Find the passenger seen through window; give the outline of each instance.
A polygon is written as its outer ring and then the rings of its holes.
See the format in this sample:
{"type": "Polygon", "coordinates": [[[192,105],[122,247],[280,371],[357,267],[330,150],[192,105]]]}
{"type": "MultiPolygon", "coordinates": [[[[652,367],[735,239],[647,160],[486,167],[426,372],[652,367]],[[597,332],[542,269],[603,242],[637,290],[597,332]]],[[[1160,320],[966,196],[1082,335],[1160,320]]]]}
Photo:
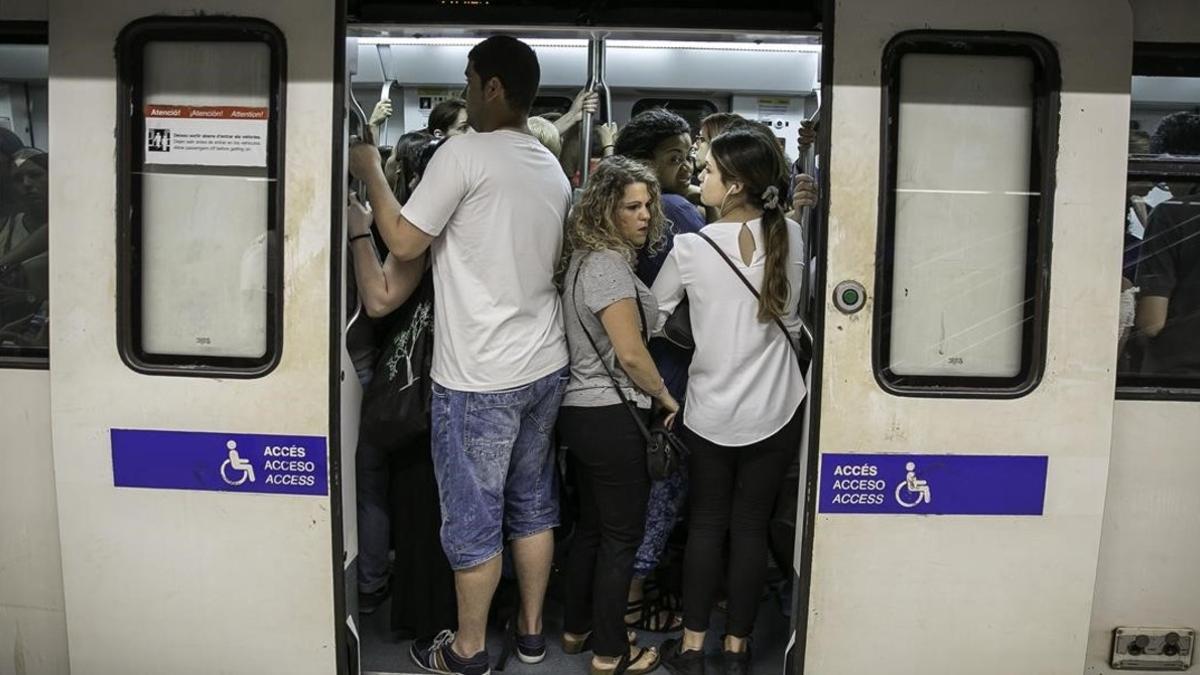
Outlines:
{"type": "MultiPolygon", "coordinates": [[[[1147,375],[1194,376],[1200,373],[1200,184],[1188,180],[1155,186],[1161,196],[1155,198],[1139,251],[1136,280],[1139,295],[1134,322],[1138,339],[1143,347],[1140,373],[1147,375]]],[[[1150,153],[1158,155],[1200,155],[1200,113],[1179,112],[1162,119],[1151,138],[1150,153]]]]}
{"type": "Polygon", "coordinates": [[[0,347],[7,345],[18,347],[44,347],[48,345],[48,155],[41,150],[19,147],[20,139],[10,132],[0,135],[0,261],[0,347]]]}

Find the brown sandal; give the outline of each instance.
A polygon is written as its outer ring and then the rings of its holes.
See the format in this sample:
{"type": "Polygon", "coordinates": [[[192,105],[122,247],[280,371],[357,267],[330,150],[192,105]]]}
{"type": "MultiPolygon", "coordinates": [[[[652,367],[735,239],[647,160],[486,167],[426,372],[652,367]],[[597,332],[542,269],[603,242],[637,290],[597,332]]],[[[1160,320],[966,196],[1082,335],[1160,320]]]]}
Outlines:
{"type": "Polygon", "coordinates": [[[647,648],[640,648],[633,654],[626,652],[612,669],[597,668],[594,664],[590,664],[589,675],[644,675],[659,668],[661,657],[656,647],[647,648]],[[649,653],[652,657],[649,664],[640,666],[634,665],[639,663],[649,653]]]}
{"type": "MultiPolygon", "coordinates": [[[[574,655],[586,652],[591,651],[591,644],[592,632],[588,632],[581,637],[573,636],[565,632],[562,634],[562,649],[565,654],[574,655]]],[[[634,630],[627,630],[627,640],[630,646],[636,645],[638,637],[634,630]]]]}

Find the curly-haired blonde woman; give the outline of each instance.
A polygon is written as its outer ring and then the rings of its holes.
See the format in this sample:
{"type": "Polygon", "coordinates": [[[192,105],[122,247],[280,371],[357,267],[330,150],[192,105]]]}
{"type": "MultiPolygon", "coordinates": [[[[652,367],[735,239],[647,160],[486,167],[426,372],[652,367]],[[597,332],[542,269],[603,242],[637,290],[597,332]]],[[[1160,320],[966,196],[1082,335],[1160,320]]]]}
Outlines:
{"type": "Polygon", "coordinates": [[[645,345],[659,311],[648,288],[636,277],[633,267],[639,250],[661,247],[665,226],[660,201],[660,188],[653,172],[634,160],[614,156],[603,161],[593,174],[567,225],[563,306],[570,356],[570,379],[558,420],[558,430],[578,479],[581,513],[566,571],[564,650],[573,654],[592,648],[591,673],[644,674],[658,667],[658,650],[629,647],[624,617],[626,593],[632,577],[634,558],[642,538],[650,483],[646,468],[645,441],[616,388],[646,417],[653,398],[672,415],[679,407],[667,389],[645,345]]]}

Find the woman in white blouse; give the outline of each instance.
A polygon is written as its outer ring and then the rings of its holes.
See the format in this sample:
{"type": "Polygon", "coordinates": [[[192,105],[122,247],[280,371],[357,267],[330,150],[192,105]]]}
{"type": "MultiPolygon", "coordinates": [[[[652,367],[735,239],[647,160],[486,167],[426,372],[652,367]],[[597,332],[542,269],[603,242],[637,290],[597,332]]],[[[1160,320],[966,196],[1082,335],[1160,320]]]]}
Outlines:
{"type": "Polygon", "coordinates": [[[749,641],[767,570],[767,527],[786,469],[800,446],[801,406],[806,390],[797,357],[777,318],[793,336],[801,329],[798,308],[806,258],[799,224],[784,217],[789,168],[772,132],[760,125],[739,125],[712,140],[702,180],[702,203],[717,209],[720,217],[697,234],[680,234],[652,289],[659,303],[660,324],[687,296],[696,350],[690,367],[684,415],[684,438],[691,451],[689,466],[691,487],[688,541],[684,566],[684,634],[682,640],[664,643],[663,662],[673,674],[704,674],[703,644],[711,612],[724,575],[728,593],[728,617],[724,648],[726,673],[749,673],[749,641]],[[728,568],[722,568],[725,537],[731,541],[728,568]],[[741,273],[758,292],[758,298],[737,275],[741,273]]]}

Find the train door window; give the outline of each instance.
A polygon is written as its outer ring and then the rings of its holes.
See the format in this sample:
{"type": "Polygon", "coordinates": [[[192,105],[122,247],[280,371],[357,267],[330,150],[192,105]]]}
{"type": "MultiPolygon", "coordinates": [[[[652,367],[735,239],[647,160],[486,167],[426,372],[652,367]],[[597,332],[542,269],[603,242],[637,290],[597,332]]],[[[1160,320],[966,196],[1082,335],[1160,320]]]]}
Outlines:
{"type": "Polygon", "coordinates": [[[232,19],[165,19],[138,22],[125,29],[119,42],[122,106],[130,115],[121,120],[121,207],[126,215],[120,235],[120,346],[126,364],[138,371],[194,375],[259,376],[277,363],[282,336],[281,192],[277,180],[281,163],[283,39],[275,28],[262,22],[232,19]]]}
{"type": "Polygon", "coordinates": [[[531,109],[530,116],[540,116],[548,114],[556,114],[561,115],[566,113],[570,108],[572,101],[570,98],[559,96],[537,96],[534,101],[531,109]]]}
{"type": "Polygon", "coordinates": [[[1195,397],[1200,391],[1200,50],[1190,46],[1142,44],[1135,47],[1132,87],[1127,200],[1123,219],[1124,241],[1117,384],[1122,398],[1169,397],[1195,397]]]}
{"type": "Polygon", "coordinates": [[[1058,75],[1053,48],[1038,38],[963,33],[918,32],[900,35],[886,49],[883,68],[885,93],[884,176],[877,272],[875,363],[882,387],[899,395],[1019,396],[1035,387],[1042,369],[1048,269],[1048,247],[1058,75]]]}
{"type": "Polygon", "coordinates": [[[700,122],[707,116],[718,112],[717,106],[711,101],[700,99],[646,98],[637,100],[632,109],[632,116],[644,111],[657,108],[664,108],[677,114],[688,122],[693,138],[699,134],[700,122]]]}
{"type": "Polygon", "coordinates": [[[0,29],[0,367],[46,367],[49,354],[48,225],[48,52],[44,32],[7,34],[0,29]]]}

